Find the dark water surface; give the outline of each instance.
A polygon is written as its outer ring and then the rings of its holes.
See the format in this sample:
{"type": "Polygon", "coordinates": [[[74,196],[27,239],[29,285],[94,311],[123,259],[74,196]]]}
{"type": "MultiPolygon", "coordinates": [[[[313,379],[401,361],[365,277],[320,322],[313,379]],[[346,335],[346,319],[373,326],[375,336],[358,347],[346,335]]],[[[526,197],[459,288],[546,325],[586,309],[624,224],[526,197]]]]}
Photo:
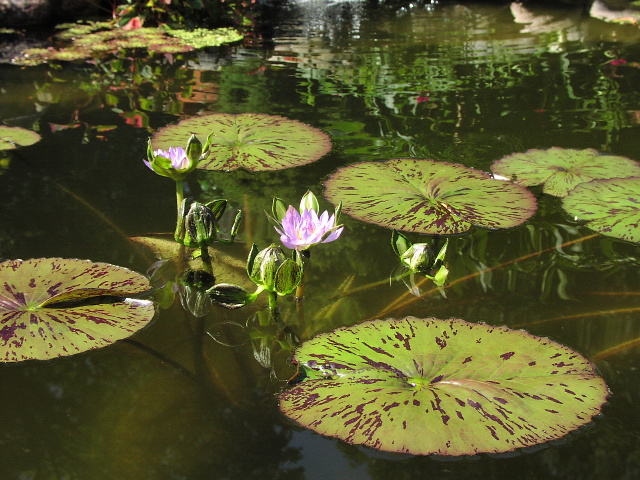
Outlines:
{"type": "MultiPolygon", "coordinates": [[[[209,112],[278,114],[309,123],[330,133],[335,148],[315,164],[276,173],[199,173],[189,180],[188,194],[199,201],[223,196],[247,214],[237,244],[225,250],[244,260],[252,241],[263,247],[279,239],[263,215],[275,195],[294,205],[309,187],[325,207],[322,182],[337,167],[358,161],[403,157],[432,158],[484,169],[501,156],[534,148],[588,148],[640,160],[640,29],[630,25],[614,25],[590,18],[578,7],[524,9],[520,4],[432,5],[402,9],[368,8],[356,2],[330,5],[313,1],[285,7],[280,28],[266,47],[235,47],[190,58],[131,59],[60,68],[0,66],[0,121],[40,131],[43,141],[20,150],[2,165],[0,180],[0,254],[1,258],[66,257],[104,261],[143,272],[155,261],[149,253],[131,246],[127,236],[173,231],[175,204],[172,181],[152,174],[142,163],[149,134],[183,116],[209,112]]],[[[640,385],[637,368],[640,352],[632,343],[640,336],[639,246],[596,235],[561,212],[558,200],[533,189],[539,197],[539,212],[522,227],[498,232],[476,231],[449,241],[450,281],[470,277],[446,289],[446,297],[435,291],[416,299],[401,282],[385,282],[397,264],[389,245],[390,231],[345,217],[346,231],[338,241],[314,248],[302,312],[283,299],[283,314],[305,340],[319,332],[381,316],[458,317],[470,321],[522,328],[565,344],[592,359],[614,392],[600,419],[559,444],[507,458],[485,457],[444,462],[428,458],[389,455],[325,438],[292,424],[279,413],[276,396],[294,370],[286,364],[288,355],[252,315],[266,304],[264,297],[247,309],[226,311],[216,308],[198,320],[176,302],[129,342],[66,358],[0,366],[0,407],[4,413],[0,438],[0,479],[150,480],[155,479],[640,479],[640,385]],[[360,291],[356,288],[380,280],[380,285],[360,291]],[[271,340],[260,346],[256,332],[271,340]],[[399,297],[409,302],[389,308],[399,297]]]]}

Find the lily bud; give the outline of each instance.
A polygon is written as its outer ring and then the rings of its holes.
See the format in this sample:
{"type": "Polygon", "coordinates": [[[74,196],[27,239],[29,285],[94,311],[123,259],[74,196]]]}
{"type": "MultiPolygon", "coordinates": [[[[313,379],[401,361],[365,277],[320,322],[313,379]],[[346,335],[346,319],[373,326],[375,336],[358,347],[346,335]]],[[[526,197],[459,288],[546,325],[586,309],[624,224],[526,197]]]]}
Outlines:
{"type": "Polygon", "coordinates": [[[198,138],[193,134],[192,134],[187,143],[186,151],[186,155],[190,162],[196,166],[200,161],[203,150],[202,144],[198,138]]]}
{"type": "Polygon", "coordinates": [[[410,271],[425,274],[429,274],[434,264],[435,256],[433,252],[427,244],[424,243],[412,244],[400,257],[401,261],[410,271]]]}
{"type": "Polygon", "coordinates": [[[185,233],[184,242],[185,246],[192,248],[196,247],[201,248],[211,245],[217,238],[216,227],[216,219],[214,214],[209,207],[198,202],[193,202],[188,212],[185,217],[185,233]]]}
{"type": "Polygon", "coordinates": [[[302,281],[303,271],[301,264],[287,257],[279,246],[273,245],[258,252],[256,245],[253,246],[248,259],[247,266],[247,271],[252,281],[261,287],[271,292],[275,292],[279,295],[285,295],[293,292],[302,281]]]}

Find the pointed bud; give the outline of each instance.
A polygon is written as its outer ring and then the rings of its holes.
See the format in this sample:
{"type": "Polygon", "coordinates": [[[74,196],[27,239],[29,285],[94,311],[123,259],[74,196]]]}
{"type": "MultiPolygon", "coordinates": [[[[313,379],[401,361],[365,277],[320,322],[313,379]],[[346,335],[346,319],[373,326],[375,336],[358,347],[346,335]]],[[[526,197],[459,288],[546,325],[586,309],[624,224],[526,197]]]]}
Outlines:
{"type": "Polygon", "coordinates": [[[186,246],[192,248],[196,247],[201,248],[211,245],[217,238],[216,227],[216,220],[210,208],[198,202],[193,202],[185,218],[186,233],[184,240],[186,246]]]}
{"type": "Polygon", "coordinates": [[[273,245],[258,252],[252,248],[248,262],[247,267],[251,280],[258,285],[269,291],[278,293],[280,295],[285,295],[291,292],[302,282],[303,270],[299,263],[293,260],[287,258],[281,248],[273,245]]]}
{"type": "Polygon", "coordinates": [[[303,196],[301,200],[299,210],[300,214],[303,214],[305,210],[313,211],[317,214],[319,211],[319,204],[315,195],[309,189],[303,196]]]}
{"type": "Polygon", "coordinates": [[[186,152],[187,157],[189,160],[191,165],[195,168],[199,162],[203,151],[203,147],[199,139],[193,134],[192,134],[187,143],[186,152]]]}

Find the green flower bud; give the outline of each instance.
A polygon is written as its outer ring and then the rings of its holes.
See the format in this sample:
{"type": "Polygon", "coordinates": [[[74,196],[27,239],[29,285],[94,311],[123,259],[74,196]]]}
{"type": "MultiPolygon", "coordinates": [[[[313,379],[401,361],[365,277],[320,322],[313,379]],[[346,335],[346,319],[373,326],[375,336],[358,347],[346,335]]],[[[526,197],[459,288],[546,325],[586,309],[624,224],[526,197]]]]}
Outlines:
{"type": "Polygon", "coordinates": [[[434,265],[435,255],[427,244],[423,243],[411,245],[400,257],[401,261],[410,271],[425,274],[429,274],[434,265]]]}
{"type": "Polygon", "coordinates": [[[250,253],[247,264],[247,271],[251,280],[258,285],[271,292],[275,292],[279,295],[285,295],[290,293],[302,282],[303,270],[300,263],[288,258],[280,247],[273,244],[259,252],[254,244],[250,253]]]}
{"type": "Polygon", "coordinates": [[[198,202],[193,202],[185,218],[185,231],[184,243],[187,247],[194,248],[196,247],[201,248],[211,245],[217,238],[216,217],[209,207],[198,202]]]}
{"type": "Polygon", "coordinates": [[[202,144],[198,138],[193,134],[192,134],[188,141],[186,149],[186,155],[189,160],[195,167],[200,162],[201,156],[203,152],[203,148],[202,144]]]}

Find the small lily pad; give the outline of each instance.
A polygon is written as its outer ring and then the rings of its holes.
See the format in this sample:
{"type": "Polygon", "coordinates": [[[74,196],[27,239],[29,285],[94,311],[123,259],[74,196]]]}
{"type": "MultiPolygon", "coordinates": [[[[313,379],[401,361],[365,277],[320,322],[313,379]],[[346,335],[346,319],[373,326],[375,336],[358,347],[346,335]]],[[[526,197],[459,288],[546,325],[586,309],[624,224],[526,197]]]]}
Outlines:
{"type": "Polygon", "coordinates": [[[569,214],[586,221],[588,227],[605,235],[632,242],[640,243],[640,177],[622,178],[595,180],[579,185],[568,194],[563,200],[563,207],[569,214]]]}
{"type": "Polygon", "coordinates": [[[18,127],[0,126],[0,150],[4,150],[15,149],[21,146],[28,146],[36,143],[42,138],[39,134],[30,130],[18,127]]]}
{"type": "Polygon", "coordinates": [[[475,226],[492,229],[507,228],[519,225],[532,216],[536,209],[535,197],[523,187],[511,183],[493,179],[489,174],[460,165],[425,159],[400,158],[381,162],[367,162],[349,165],[334,172],[325,183],[325,196],[334,204],[342,203],[344,212],[358,219],[398,230],[431,234],[458,234],[466,232],[475,226]]]}
{"type": "Polygon", "coordinates": [[[120,297],[144,292],[151,288],[147,279],[142,275],[124,268],[104,263],[95,263],[84,260],[56,258],[41,258],[26,260],[10,260],[0,263],[0,362],[14,362],[31,359],[46,359],[73,354],[101,347],[130,336],[149,323],[155,313],[155,307],[151,301],[120,297]]]}
{"type": "Polygon", "coordinates": [[[401,319],[374,320],[319,335],[303,344],[295,353],[294,359],[309,377],[280,395],[280,408],[284,414],[318,433],[339,438],[349,443],[366,445],[380,450],[423,455],[432,454],[453,456],[508,452],[561,438],[591,421],[592,417],[599,414],[608,394],[607,387],[590,362],[574,351],[549,339],[506,328],[465,322],[461,319],[407,318],[401,319]]]}
{"type": "Polygon", "coordinates": [[[618,156],[604,155],[592,149],[578,150],[553,147],[546,150],[532,149],[522,153],[513,154],[496,161],[491,165],[491,170],[494,174],[513,179],[517,183],[524,186],[531,186],[543,184],[543,192],[554,196],[563,197],[577,185],[595,179],[618,178],[640,176],[640,164],[629,158],[618,156]]]}
{"type": "Polygon", "coordinates": [[[207,170],[224,171],[240,169],[251,171],[268,171],[290,168],[314,162],[330,151],[331,147],[330,138],[324,132],[301,122],[273,115],[249,113],[243,114],[229,114],[218,113],[189,118],[158,130],[152,138],[153,148],[165,150],[172,146],[183,146],[193,133],[204,143],[209,135],[213,134],[210,152],[206,159],[200,162],[198,168],[207,170]]]}

